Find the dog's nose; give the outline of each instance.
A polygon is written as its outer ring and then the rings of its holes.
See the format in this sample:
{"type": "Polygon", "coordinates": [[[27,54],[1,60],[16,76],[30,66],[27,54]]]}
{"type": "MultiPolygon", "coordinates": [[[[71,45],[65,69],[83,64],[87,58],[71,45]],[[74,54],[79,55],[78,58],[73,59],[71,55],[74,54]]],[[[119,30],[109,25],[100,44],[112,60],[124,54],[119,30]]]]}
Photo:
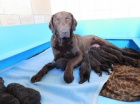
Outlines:
{"type": "Polygon", "coordinates": [[[70,36],[70,34],[68,30],[67,29],[63,29],[62,31],[61,29],[60,37],[63,38],[69,38],[70,36]]]}
{"type": "Polygon", "coordinates": [[[67,35],[68,32],[64,30],[62,31],[62,35],[67,35]]]}

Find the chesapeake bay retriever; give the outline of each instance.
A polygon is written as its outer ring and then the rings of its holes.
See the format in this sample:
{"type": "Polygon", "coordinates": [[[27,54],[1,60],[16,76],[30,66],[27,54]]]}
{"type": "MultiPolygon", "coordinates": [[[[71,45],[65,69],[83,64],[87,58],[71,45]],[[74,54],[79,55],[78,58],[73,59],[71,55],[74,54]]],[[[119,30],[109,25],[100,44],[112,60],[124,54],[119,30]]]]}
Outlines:
{"type": "Polygon", "coordinates": [[[80,66],[80,74],[79,72],[80,76],[80,80],[79,83],[81,84],[85,82],[86,81],[88,81],[89,83],[91,69],[89,55],[88,57],[88,52],[85,52],[83,56],[83,59],[80,66]]]}
{"type": "Polygon", "coordinates": [[[113,70],[112,64],[113,64],[115,63],[111,60],[105,58],[99,55],[96,50],[94,50],[93,46],[89,51],[89,53],[91,53],[97,61],[98,61],[102,64],[107,65],[110,69],[111,67],[112,72],[113,70]]]}
{"type": "MultiPolygon", "coordinates": [[[[138,65],[138,61],[133,58],[130,58],[132,57],[131,54],[129,58],[128,56],[130,55],[127,56],[127,54],[126,55],[122,54],[124,53],[118,50],[116,50],[110,47],[104,46],[106,45],[101,45],[100,48],[109,53],[114,55],[118,58],[121,63],[122,64],[127,65],[131,65],[135,67],[139,66],[138,65]]],[[[128,53],[130,52],[126,52],[128,53]]]]}
{"type": "Polygon", "coordinates": [[[99,48],[94,48],[100,56],[101,56],[114,62],[114,63],[118,63],[122,64],[118,58],[116,58],[118,57],[114,55],[103,50],[102,48],[98,47],[99,48]]]}
{"type": "Polygon", "coordinates": [[[3,78],[1,76],[0,78],[0,104],[20,104],[19,100],[17,98],[10,94],[6,92],[5,91],[6,87],[5,87],[3,78]]]}
{"type": "Polygon", "coordinates": [[[90,46],[94,44],[105,45],[111,47],[115,49],[120,50],[118,47],[99,37],[93,35],[83,36],[78,35],[73,33],[73,32],[76,28],[77,24],[77,22],[73,15],[72,14],[68,12],[62,11],[63,12],[59,12],[53,15],[49,24],[49,27],[53,34],[51,40],[51,46],[53,51],[54,57],[54,61],[47,64],[35,75],[31,78],[31,82],[33,83],[41,80],[42,77],[50,70],[54,68],[55,68],[55,61],[56,61],[61,58],[65,58],[69,59],[69,60],[66,66],[64,74],[64,78],[65,82],[70,83],[74,80],[73,71],[74,67],[78,65],[82,61],[83,55],[89,48],[90,46]]]}
{"type": "MultiPolygon", "coordinates": [[[[42,104],[40,103],[41,97],[41,96],[39,92],[31,88],[25,87],[23,85],[16,83],[13,83],[9,84],[6,88],[6,92],[12,95],[17,98],[20,102],[20,104],[42,104]]],[[[14,103],[9,103],[12,104],[16,104],[14,103]]],[[[4,102],[3,104],[5,104],[4,102]]]]}

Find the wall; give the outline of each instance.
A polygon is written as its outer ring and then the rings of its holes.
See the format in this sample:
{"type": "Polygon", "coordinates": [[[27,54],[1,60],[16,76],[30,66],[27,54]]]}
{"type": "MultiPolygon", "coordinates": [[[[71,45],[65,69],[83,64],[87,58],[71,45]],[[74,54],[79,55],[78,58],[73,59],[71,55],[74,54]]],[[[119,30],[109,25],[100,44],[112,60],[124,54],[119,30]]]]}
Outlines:
{"type": "Polygon", "coordinates": [[[29,24],[37,23],[48,22],[50,20],[51,14],[50,0],[0,0],[0,25],[4,26],[7,25],[12,25],[29,24]]]}
{"type": "Polygon", "coordinates": [[[116,18],[133,17],[140,17],[140,11],[139,13],[140,7],[140,0],[61,0],[61,2],[58,0],[51,0],[51,5],[52,13],[54,13],[63,10],[69,11],[73,13],[76,19],[80,20],[95,19],[105,19],[116,18]]]}
{"type": "Polygon", "coordinates": [[[0,26],[14,25],[27,24],[41,23],[48,22],[50,19],[51,15],[59,11],[68,11],[74,14],[75,18],[78,20],[100,19],[120,18],[131,17],[140,17],[140,11],[139,13],[140,7],[140,0],[0,0],[0,26]]]}

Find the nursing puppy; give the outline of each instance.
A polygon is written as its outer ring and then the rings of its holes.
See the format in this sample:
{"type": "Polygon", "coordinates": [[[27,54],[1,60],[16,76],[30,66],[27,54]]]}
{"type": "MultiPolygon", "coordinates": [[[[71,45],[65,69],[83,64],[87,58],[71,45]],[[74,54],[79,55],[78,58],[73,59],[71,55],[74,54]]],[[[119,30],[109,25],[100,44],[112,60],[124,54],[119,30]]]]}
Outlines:
{"type": "MultiPolygon", "coordinates": [[[[138,61],[135,59],[134,58],[136,57],[132,58],[131,57],[131,56],[127,54],[122,54],[124,53],[118,50],[116,50],[110,47],[104,46],[106,45],[101,45],[100,48],[107,52],[116,56],[122,64],[127,65],[131,65],[135,67],[139,66],[138,65],[138,61]]],[[[129,53],[128,51],[127,53],[129,53]]],[[[125,51],[124,50],[124,52],[125,52],[125,51]]]]}
{"type": "Polygon", "coordinates": [[[93,58],[93,56],[89,51],[88,53],[90,61],[90,65],[92,69],[93,70],[97,73],[99,73],[99,76],[102,76],[102,71],[104,71],[108,73],[109,75],[110,73],[108,70],[109,67],[107,65],[103,64],[102,64],[97,60],[96,60],[94,56],[93,58]]]}
{"type": "Polygon", "coordinates": [[[89,82],[91,70],[90,61],[88,54],[88,52],[86,52],[83,57],[82,64],[81,62],[80,69],[80,82],[79,83],[81,84],[85,82],[86,81],[88,81],[89,82]]]}
{"type": "Polygon", "coordinates": [[[69,59],[69,60],[66,66],[64,74],[64,78],[65,82],[70,83],[74,80],[73,71],[74,67],[80,64],[81,60],[82,62],[83,55],[89,48],[91,45],[95,44],[104,45],[120,50],[119,48],[114,45],[103,39],[93,35],[83,36],[78,35],[73,33],[73,32],[76,28],[77,22],[73,15],[72,14],[68,12],[62,11],[63,12],[59,12],[53,15],[49,24],[49,27],[53,34],[51,40],[51,45],[53,52],[54,56],[54,60],[48,64],[47,64],[35,75],[31,78],[31,82],[36,82],[40,81],[43,76],[50,70],[54,68],[55,68],[54,62],[61,58],[65,58],[69,59]]]}
{"type": "Polygon", "coordinates": [[[111,67],[111,71],[115,70],[114,69],[112,66],[113,63],[114,65],[114,62],[99,55],[95,49],[93,48],[95,47],[91,47],[89,51],[90,54],[92,54],[92,56],[102,64],[107,65],[110,69],[111,67]]]}
{"type": "Polygon", "coordinates": [[[117,63],[122,64],[118,58],[114,55],[104,51],[104,50],[99,47],[97,48],[98,47],[93,47],[95,51],[96,50],[99,55],[106,58],[107,59],[111,60],[112,61],[115,63],[117,63]]]}

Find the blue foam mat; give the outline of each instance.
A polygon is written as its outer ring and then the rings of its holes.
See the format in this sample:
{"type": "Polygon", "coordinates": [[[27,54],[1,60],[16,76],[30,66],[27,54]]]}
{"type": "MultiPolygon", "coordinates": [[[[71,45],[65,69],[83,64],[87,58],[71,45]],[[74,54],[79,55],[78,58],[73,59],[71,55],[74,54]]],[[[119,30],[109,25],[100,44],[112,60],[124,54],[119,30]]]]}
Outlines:
{"type": "Polygon", "coordinates": [[[42,80],[39,82],[34,83],[34,84],[30,82],[31,77],[37,73],[45,64],[52,61],[53,60],[53,56],[51,48],[50,48],[38,55],[27,60],[25,60],[11,67],[1,70],[0,71],[0,76],[5,80],[5,84],[6,86],[10,83],[14,82],[19,83],[27,87],[33,88],[37,90],[41,93],[41,104],[96,104],[100,90],[101,90],[104,84],[107,80],[109,76],[107,73],[103,73],[102,77],[99,77],[93,70],[91,73],[90,82],[85,82],[84,84],[80,84],[78,83],[80,79],[79,76],[79,68],[75,68],[74,71],[74,80],[72,83],[68,84],[64,82],[63,76],[64,72],[60,69],[55,69],[51,70],[48,74],[44,76],[42,80]]]}

